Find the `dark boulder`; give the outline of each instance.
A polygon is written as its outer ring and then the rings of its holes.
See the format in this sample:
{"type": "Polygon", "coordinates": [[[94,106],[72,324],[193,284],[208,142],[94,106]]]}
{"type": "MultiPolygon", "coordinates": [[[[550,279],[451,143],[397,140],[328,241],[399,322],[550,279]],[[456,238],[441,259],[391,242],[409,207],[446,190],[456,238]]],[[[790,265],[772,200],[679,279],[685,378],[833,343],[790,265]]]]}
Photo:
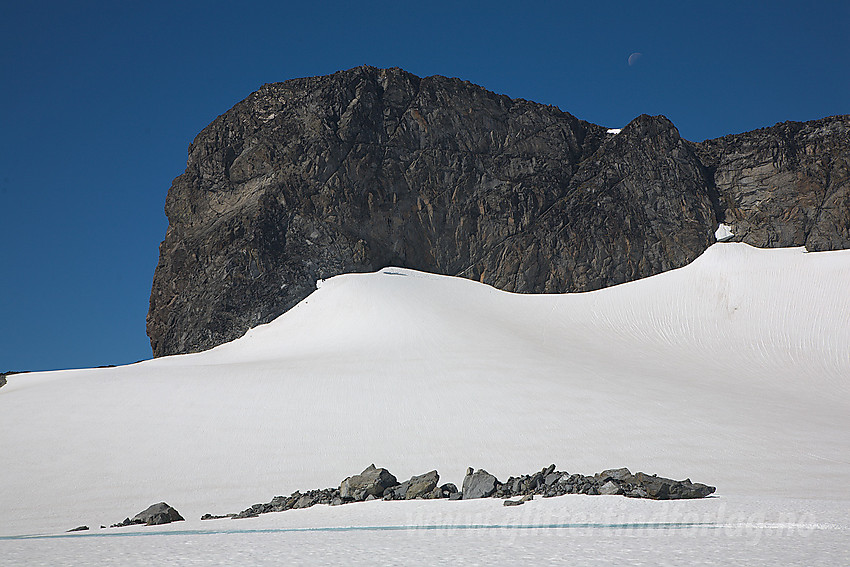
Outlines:
{"type": "Polygon", "coordinates": [[[90,529],[87,525],[83,525],[67,530],[68,533],[73,532],[83,531],[87,531],[90,529]]]}
{"type": "Polygon", "coordinates": [[[628,468],[620,468],[618,469],[608,469],[594,475],[595,478],[603,482],[609,480],[614,480],[620,482],[631,482],[634,477],[628,468]]]}
{"type": "Polygon", "coordinates": [[[160,525],[178,521],[184,521],[184,519],[175,509],[164,502],[160,502],[149,507],[132,518],[127,518],[121,522],[113,525],[110,527],[123,527],[133,525],[160,525]]]}
{"type": "Polygon", "coordinates": [[[410,500],[419,498],[423,499],[442,498],[443,494],[441,489],[437,487],[439,480],[439,474],[435,470],[418,476],[414,476],[398,485],[385,490],[383,496],[384,500],[410,500]]]}
{"type": "Polygon", "coordinates": [[[481,468],[473,473],[470,467],[464,479],[462,489],[462,499],[476,499],[489,497],[494,494],[500,484],[497,478],[481,468]]]}
{"type": "Polygon", "coordinates": [[[345,478],[340,485],[339,491],[342,499],[351,499],[355,501],[364,501],[370,496],[374,498],[378,498],[382,497],[386,489],[395,486],[399,484],[396,478],[387,470],[383,468],[376,468],[373,463],[360,474],[345,478]]]}
{"type": "Polygon", "coordinates": [[[184,519],[178,512],[178,511],[164,502],[160,502],[149,507],[145,510],[139,513],[130,520],[135,524],[158,525],[166,524],[177,521],[183,521],[184,519]]]}
{"type": "Polygon", "coordinates": [[[715,492],[715,487],[697,483],[692,483],[689,478],[683,481],[677,481],[640,472],[634,475],[636,482],[646,493],[647,498],[659,500],[678,499],[686,499],[703,498],[715,492]]]}

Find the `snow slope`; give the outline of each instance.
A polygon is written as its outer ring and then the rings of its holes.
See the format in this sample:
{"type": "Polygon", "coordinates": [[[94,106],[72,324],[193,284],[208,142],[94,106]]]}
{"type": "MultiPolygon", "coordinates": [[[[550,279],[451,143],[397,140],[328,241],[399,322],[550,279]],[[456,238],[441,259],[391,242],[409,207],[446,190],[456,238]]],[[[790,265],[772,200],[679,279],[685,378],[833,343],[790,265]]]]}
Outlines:
{"type": "MultiPolygon", "coordinates": [[[[566,497],[524,506],[522,514],[574,519],[579,501],[589,522],[610,509],[638,522],[699,509],[701,521],[753,517],[832,526],[847,542],[850,488],[850,251],[807,253],[802,249],[758,250],[743,244],[719,243],[687,267],[597,292],[559,295],[515,295],[471,281],[392,268],[376,273],[339,276],[320,283],[316,292],[274,322],[254,329],[242,338],[203,353],[162,358],[124,367],[12,375],[0,392],[0,535],[59,532],[81,524],[108,525],[164,499],[189,519],[179,529],[210,529],[200,514],[234,512],[292,491],[331,486],[373,462],[401,478],[438,468],[444,481],[460,484],[466,466],[484,468],[503,479],[554,463],[562,470],[587,474],[618,466],[716,485],[720,498],[674,505],[609,497],[566,497]]],[[[453,525],[468,523],[482,514],[496,525],[507,511],[498,502],[377,503],[282,513],[244,521],[266,526],[416,524],[450,510],[453,525]]]]}

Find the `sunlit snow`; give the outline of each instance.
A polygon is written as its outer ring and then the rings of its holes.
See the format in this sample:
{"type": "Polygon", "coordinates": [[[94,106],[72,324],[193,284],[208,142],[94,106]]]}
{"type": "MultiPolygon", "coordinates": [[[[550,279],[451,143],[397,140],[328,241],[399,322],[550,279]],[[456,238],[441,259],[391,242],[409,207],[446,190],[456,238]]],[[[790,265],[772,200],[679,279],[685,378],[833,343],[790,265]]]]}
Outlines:
{"type": "Polygon", "coordinates": [[[295,562],[368,562],[396,550],[414,564],[448,560],[452,542],[463,542],[452,562],[508,564],[511,550],[542,560],[559,550],[585,562],[623,563],[629,553],[648,562],[705,560],[724,550],[743,562],[777,562],[794,548],[802,559],[841,557],[850,532],[850,250],[805,254],[803,248],[758,250],[741,243],[716,244],[690,265],[647,279],[590,293],[558,295],[513,295],[475,282],[396,268],[332,278],[292,310],[238,340],[203,353],[163,358],[122,367],[12,375],[0,392],[0,536],[60,533],[77,525],[106,526],[164,499],[188,519],[164,528],[106,529],[64,539],[0,539],[0,555],[12,562],[93,562],[118,554],[126,564],[193,549],[228,565],[237,541],[256,553],[248,561],[259,565],[288,547],[295,562]],[[444,482],[461,483],[466,466],[483,468],[503,479],[556,463],[559,469],[587,474],[618,466],[717,486],[717,498],[671,503],[608,497],[569,496],[533,501],[517,509],[503,508],[500,501],[376,502],[290,511],[247,520],[198,521],[201,514],[235,512],[293,490],[330,487],[374,462],[402,479],[437,468],[444,482]],[[368,532],[292,532],[281,529],[370,527],[368,532]],[[98,538],[98,534],[181,532],[139,538],[98,538]],[[649,522],[668,525],[663,529],[633,527],[649,522]],[[422,534],[422,526],[449,528],[422,534]],[[330,555],[311,555],[315,545],[330,555]],[[504,526],[539,526],[519,531],[504,526]]]}

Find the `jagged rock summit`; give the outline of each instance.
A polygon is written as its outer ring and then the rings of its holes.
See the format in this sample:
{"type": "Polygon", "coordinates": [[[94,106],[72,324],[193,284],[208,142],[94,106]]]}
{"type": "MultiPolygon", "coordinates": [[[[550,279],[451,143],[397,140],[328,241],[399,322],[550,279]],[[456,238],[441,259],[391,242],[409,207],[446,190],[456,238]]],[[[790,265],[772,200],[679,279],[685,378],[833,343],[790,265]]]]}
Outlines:
{"type": "Polygon", "coordinates": [[[509,291],[541,293],[592,290],[660,273],[689,263],[714,242],[718,223],[728,223],[736,240],[759,246],[806,246],[810,250],[850,248],[850,115],[786,124],[696,144],[682,139],[674,125],[663,116],[638,116],[617,135],[552,107],[496,94],[462,80],[437,76],[421,78],[401,70],[363,66],[329,75],[267,84],[212,122],[190,145],[186,172],[175,179],[165,202],[169,224],[154,277],[147,326],[154,356],[200,351],[239,337],[251,327],[273,320],[312,292],[317,279],[396,266],[475,279],[509,291]]]}

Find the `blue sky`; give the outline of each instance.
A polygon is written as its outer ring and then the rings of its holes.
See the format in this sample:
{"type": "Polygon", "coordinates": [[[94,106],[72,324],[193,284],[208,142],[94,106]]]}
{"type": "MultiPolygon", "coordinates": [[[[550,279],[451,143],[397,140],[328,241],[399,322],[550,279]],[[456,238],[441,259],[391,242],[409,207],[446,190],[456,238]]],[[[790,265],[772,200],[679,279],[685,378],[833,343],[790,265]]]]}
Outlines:
{"type": "Polygon", "coordinates": [[[0,370],[39,370],[127,363],[151,357],[144,326],[152,278],[167,223],[162,207],[171,181],[184,170],[188,144],[205,125],[264,83],[327,73],[364,64],[401,67],[420,76],[435,74],[461,77],[499,93],[555,105],[585,120],[616,128],[642,113],[668,115],[684,137],[695,141],[794,120],[850,113],[850,2],[827,2],[500,2],[487,3],[423,2],[7,2],[0,23],[0,205],[3,226],[0,249],[0,370]],[[631,53],[643,54],[629,66],[631,53]]]}

